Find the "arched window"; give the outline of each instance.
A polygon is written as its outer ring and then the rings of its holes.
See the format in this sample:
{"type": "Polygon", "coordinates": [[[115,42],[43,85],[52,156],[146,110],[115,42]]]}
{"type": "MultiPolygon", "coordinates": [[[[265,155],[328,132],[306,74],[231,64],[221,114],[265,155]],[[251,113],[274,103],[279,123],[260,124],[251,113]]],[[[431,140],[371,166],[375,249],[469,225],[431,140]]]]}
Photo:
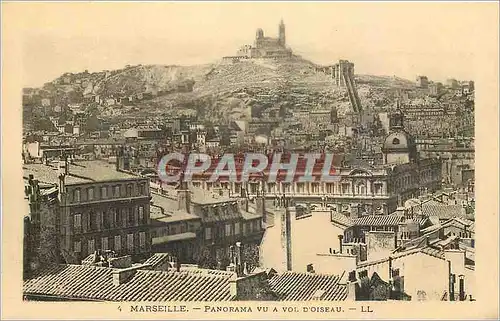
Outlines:
{"type": "Polygon", "coordinates": [[[393,145],[399,145],[400,144],[400,140],[398,138],[394,138],[392,142],[393,145]]]}
{"type": "Polygon", "coordinates": [[[358,183],[356,187],[357,187],[356,190],[357,194],[364,195],[366,194],[366,186],[362,183],[358,183]]]}

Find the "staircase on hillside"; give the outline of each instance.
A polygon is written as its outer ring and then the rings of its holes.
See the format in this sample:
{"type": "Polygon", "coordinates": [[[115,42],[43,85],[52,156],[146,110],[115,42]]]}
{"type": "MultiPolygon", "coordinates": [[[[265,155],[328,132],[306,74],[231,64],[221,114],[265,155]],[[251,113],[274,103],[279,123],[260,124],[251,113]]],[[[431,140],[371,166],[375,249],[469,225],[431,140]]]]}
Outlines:
{"type": "Polygon", "coordinates": [[[361,113],[362,109],[361,102],[354,82],[353,78],[350,73],[346,70],[343,71],[342,76],[344,78],[344,82],[345,82],[351,104],[355,113],[361,113]]]}

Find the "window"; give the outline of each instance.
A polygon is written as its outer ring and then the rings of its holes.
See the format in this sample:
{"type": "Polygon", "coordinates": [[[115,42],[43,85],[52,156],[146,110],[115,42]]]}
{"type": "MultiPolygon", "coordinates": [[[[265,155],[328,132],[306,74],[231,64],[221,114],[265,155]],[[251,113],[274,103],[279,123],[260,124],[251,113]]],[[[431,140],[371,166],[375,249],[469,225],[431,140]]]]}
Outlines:
{"type": "Polygon", "coordinates": [[[187,224],[183,224],[181,225],[181,229],[180,233],[185,233],[187,229],[187,225],[186,227],[187,224]]]}
{"type": "Polygon", "coordinates": [[[93,239],[89,239],[88,242],[88,254],[91,254],[95,252],[95,240],[93,239]]]}
{"type": "Polygon", "coordinates": [[[399,145],[400,144],[400,140],[398,138],[394,138],[392,142],[393,145],[399,145]]]}
{"type": "Polygon", "coordinates": [[[235,183],[234,185],[234,189],[235,193],[240,194],[241,192],[241,183],[235,183]]]}
{"type": "Polygon", "coordinates": [[[342,183],[341,186],[342,190],[342,194],[346,194],[349,193],[349,187],[350,187],[349,183],[342,183]]]}
{"type": "Polygon", "coordinates": [[[212,238],[211,233],[211,229],[212,228],[208,227],[206,228],[205,229],[205,238],[206,240],[210,240],[212,238]]]}
{"type": "Polygon", "coordinates": [[[128,184],[127,187],[127,196],[133,196],[133,186],[130,184],[128,184]]]}
{"type": "Polygon", "coordinates": [[[107,198],[107,187],[105,186],[103,187],[101,187],[101,198],[103,199],[107,198]]]}
{"type": "Polygon", "coordinates": [[[81,198],[80,200],[80,189],[75,189],[74,192],[73,199],[74,197],[74,202],[80,202],[81,198]]]}
{"type": "Polygon", "coordinates": [[[101,240],[101,249],[105,251],[109,249],[108,241],[108,237],[102,237],[101,240]]]}
{"type": "Polygon", "coordinates": [[[87,200],[88,199],[90,201],[94,200],[94,189],[92,188],[88,188],[87,192],[88,194],[87,200]]]}
{"type": "Polygon", "coordinates": [[[109,224],[109,213],[105,211],[103,211],[101,215],[101,220],[102,228],[104,228],[106,229],[110,227],[109,224]]]}
{"type": "Polygon", "coordinates": [[[133,252],[134,248],[134,235],[132,234],[128,234],[127,237],[127,249],[129,253],[132,252],[133,252]]]}
{"type": "Polygon", "coordinates": [[[121,186],[117,185],[115,186],[114,187],[114,197],[119,197],[120,195],[120,187],[121,186]]]}
{"type": "Polygon", "coordinates": [[[366,193],[366,186],[363,184],[361,183],[357,185],[357,193],[361,195],[365,195],[366,193]]]}
{"type": "Polygon", "coordinates": [[[138,208],[138,212],[139,220],[140,224],[145,224],[146,222],[144,212],[144,206],[139,206],[138,208]]]}
{"type": "Polygon", "coordinates": [[[74,244],[74,252],[79,253],[81,252],[81,241],[75,241],[74,244]]]}
{"type": "Polygon", "coordinates": [[[122,236],[118,235],[114,237],[114,250],[118,252],[121,251],[121,237],[122,236]]]}
{"type": "Polygon", "coordinates": [[[146,195],[145,189],[145,185],[146,184],[142,183],[138,185],[139,193],[139,195],[146,195]]]}
{"type": "Polygon", "coordinates": [[[88,222],[87,220],[88,225],[87,226],[89,231],[92,231],[97,229],[96,226],[97,221],[96,216],[97,215],[93,212],[89,212],[88,217],[88,222]]]}
{"type": "Polygon", "coordinates": [[[134,208],[129,208],[128,211],[128,225],[131,226],[135,225],[134,214],[134,208]]]}
{"type": "Polygon", "coordinates": [[[82,219],[81,214],[75,214],[74,217],[74,229],[77,233],[81,232],[82,223],[82,219]]]}
{"type": "Polygon", "coordinates": [[[146,247],[146,233],[144,232],[140,232],[139,235],[139,243],[140,249],[145,249],[146,247]]]}
{"type": "Polygon", "coordinates": [[[259,225],[258,227],[259,221],[255,220],[254,220],[252,224],[253,226],[253,231],[258,231],[259,229],[259,225]]]}
{"type": "Polygon", "coordinates": [[[113,222],[115,227],[119,227],[120,226],[119,221],[119,213],[117,209],[114,209],[113,212],[113,222]]]}
{"type": "Polygon", "coordinates": [[[225,234],[226,236],[230,236],[231,234],[231,224],[226,224],[225,227],[225,234]]]}
{"type": "Polygon", "coordinates": [[[234,233],[235,235],[239,235],[240,233],[240,223],[238,222],[239,223],[235,223],[234,233]]]}

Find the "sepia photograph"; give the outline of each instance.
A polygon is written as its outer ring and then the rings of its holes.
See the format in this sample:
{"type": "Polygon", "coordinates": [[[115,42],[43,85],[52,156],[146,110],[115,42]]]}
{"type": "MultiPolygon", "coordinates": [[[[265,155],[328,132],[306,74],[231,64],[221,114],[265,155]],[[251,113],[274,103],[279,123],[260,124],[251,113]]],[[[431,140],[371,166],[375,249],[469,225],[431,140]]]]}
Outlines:
{"type": "Polygon", "coordinates": [[[403,310],[411,308],[418,317],[423,302],[444,310],[438,316],[450,319],[473,315],[479,318],[498,318],[498,260],[498,3],[246,2],[186,2],[95,2],[75,3],[2,3],[2,66],[3,89],[2,108],[2,202],[3,266],[15,265],[1,276],[12,280],[8,296],[18,306],[10,317],[45,307],[46,317],[74,318],[77,310],[84,314],[98,305],[115,317],[190,318],[302,318],[344,318],[410,317],[403,310]]]}

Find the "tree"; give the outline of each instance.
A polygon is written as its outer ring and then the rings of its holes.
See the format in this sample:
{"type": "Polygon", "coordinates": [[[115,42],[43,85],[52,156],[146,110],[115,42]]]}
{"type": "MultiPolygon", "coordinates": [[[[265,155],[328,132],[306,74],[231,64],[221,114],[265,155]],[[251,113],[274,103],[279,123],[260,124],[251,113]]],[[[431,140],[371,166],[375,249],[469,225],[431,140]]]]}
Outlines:
{"type": "Polygon", "coordinates": [[[99,118],[94,114],[93,114],[91,115],[90,115],[86,122],[85,127],[86,131],[89,132],[97,131],[99,130],[101,126],[99,118]]]}
{"type": "Polygon", "coordinates": [[[36,131],[45,131],[52,132],[57,131],[57,130],[52,122],[48,119],[44,117],[35,117],[33,120],[33,129],[36,131]]]}

